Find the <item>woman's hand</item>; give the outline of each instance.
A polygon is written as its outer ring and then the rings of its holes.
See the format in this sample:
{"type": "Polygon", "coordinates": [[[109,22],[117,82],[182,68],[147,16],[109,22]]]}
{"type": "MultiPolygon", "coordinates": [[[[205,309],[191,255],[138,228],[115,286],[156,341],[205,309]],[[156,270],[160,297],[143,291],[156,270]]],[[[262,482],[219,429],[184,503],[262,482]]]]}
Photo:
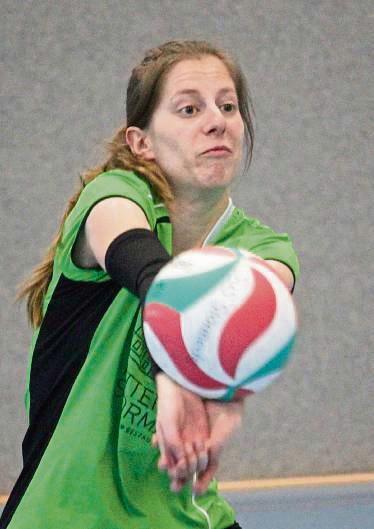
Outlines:
{"type": "Polygon", "coordinates": [[[234,401],[226,402],[211,400],[205,400],[205,409],[208,417],[210,433],[208,444],[208,465],[205,471],[198,473],[197,479],[194,485],[194,493],[201,494],[206,491],[210,482],[213,478],[218,468],[220,455],[235,431],[240,427],[244,411],[244,399],[234,401]]]}
{"type": "Polygon", "coordinates": [[[218,468],[219,460],[222,451],[232,435],[239,427],[241,423],[244,407],[243,399],[230,402],[223,402],[211,400],[204,400],[197,395],[183,388],[164,373],[160,373],[156,376],[158,397],[158,409],[156,431],[153,441],[154,446],[158,445],[161,453],[158,467],[162,470],[167,470],[171,479],[171,490],[178,492],[197,472],[197,479],[194,485],[194,492],[201,494],[206,491],[218,468]]]}
{"type": "Polygon", "coordinates": [[[203,472],[207,468],[208,460],[207,442],[209,435],[209,423],[206,408],[201,397],[182,387],[171,379],[164,373],[157,373],[156,378],[158,401],[158,406],[156,426],[156,433],[154,437],[154,445],[158,444],[161,454],[158,465],[160,470],[167,470],[171,479],[171,489],[177,492],[183,487],[185,483],[191,480],[195,472],[203,472]]]}

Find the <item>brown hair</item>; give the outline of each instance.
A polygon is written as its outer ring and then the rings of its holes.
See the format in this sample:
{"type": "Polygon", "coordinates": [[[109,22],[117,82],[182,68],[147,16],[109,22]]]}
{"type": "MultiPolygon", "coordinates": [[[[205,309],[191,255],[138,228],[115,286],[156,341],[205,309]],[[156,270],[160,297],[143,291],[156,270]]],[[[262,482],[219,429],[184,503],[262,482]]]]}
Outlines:
{"type": "Polygon", "coordinates": [[[20,288],[18,298],[26,297],[28,317],[34,329],[41,324],[43,300],[52,276],[54,258],[57,247],[61,240],[64,222],[74,207],[84,187],[101,173],[117,168],[134,171],[148,181],[158,196],[168,205],[173,199],[172,192],[166,177],[155,162],[143,160],[134,155],[126,142],[125,136],[127,127],[134,126],[144,129],[148,126],[161,95],[164,82],[168,73],[174,65],[185,59],[196,59],[206,55],[216,56],[226,65],[235,85],[239,103],[239,109],[244,123],[246,154],[246,169],[250,165],[253,149],[254,133],[252,117],[252,106],[245,78],[239,66],[223,51],[205,41],[178,41],[169,42],[148,51],[140,64],[133,69],[128,85],[126,101],[126,125],[115,132],[108,144],[108,157],[104,162],[82,174],[80,188],[69,201],[57,233],[42,261],[20,288]]]}

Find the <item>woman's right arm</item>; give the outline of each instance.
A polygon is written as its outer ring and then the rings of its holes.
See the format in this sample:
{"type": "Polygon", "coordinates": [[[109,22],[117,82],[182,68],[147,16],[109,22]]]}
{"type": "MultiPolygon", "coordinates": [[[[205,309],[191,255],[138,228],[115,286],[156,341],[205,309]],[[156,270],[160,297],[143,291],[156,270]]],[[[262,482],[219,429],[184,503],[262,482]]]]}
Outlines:
{"type": "MultiPolygon", "coordinates": [[[[158,406],[157,413],[156,434],[159,441],[160,455],[160,467],[167,469],[172,480],[172,488],[178,491],[181,483],[192,478],[194,471],[200,472],[205,470],[207,466],[207,450],[206,443],[209,436],[209,429],[208,418],[202,399],[193,393],[183,388],[173,381],[164,373],[160,373],[157,377],[157,384],[158,406]]],[[[144,213],[140,207],[130,200],[120,197],[112,197],[99,202],[91,211],[86,221],[83,240],[80,245],[83,249],[87,260],[106,270],[106,260],[108,249],[117,237],[133,229],[142,229],[151,230],[150,226],[144,213]]],[[[146,248],[150,245],[155,245],[155,268],[159,267],[159,263],[163,258],[163,249],[158,241],[150,238],[146,248]],[[161,256],[157,258],[157,250],[161,256]]],[[[121,261],[126,267],[136,256],[136,266],[142,267],[143,255],[134,256],[129,254],[129,259],[117,259],[116,274],[121,275],[118,270],[121,266],[121,261]]],[[[119,282],[126,280],[126,274],[122,274],[119,282]]],[[[145,281],[152,279],[152,269],[145,281]]],[[[128,275],[132,275],[134,270],[128,271],[128,275]]],[[[122,251],[121,256],[127,257],[122,251]]],[[[110,275],[112,270],[107,270],[110,275]]],[[[137,284],[136,280],[131,283],[137,284]]]]}
{"type": "Polygon", "coordinates": [[[83,246],[88,255],[94,259],[95,263],[101,266],[105,271],[105,258],[107,250],[111,243],[116,237],[125,232],[135,228],[151,229],[147,219],[143,211],[137,204],[130,200],[122,197],[112,197],[104,200],[95,205],[88,216],[85,225],[83,246]]]}

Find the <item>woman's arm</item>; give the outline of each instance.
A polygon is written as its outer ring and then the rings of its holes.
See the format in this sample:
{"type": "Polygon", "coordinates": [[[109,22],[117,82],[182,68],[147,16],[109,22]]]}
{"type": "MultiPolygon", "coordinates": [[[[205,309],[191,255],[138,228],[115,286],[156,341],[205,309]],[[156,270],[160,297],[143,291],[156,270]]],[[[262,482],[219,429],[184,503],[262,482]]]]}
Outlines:
{"type": "MultiPolygon", "coordinates": [[[[160,468],[168,469],[172,481],[171,485],[174,490],[179,490],[182,481],[191,479],[195,471],[200,472],[205,470],[207,465],[207,450],[206,443],[209,436],[209,426],[208,417],[202,399],[193,393],[183,388],[173,381],[164,373],[159,373],[156,378],[158,399],[156,433],[161,454],[159,464],[160,468]]],[[[131,201],[123,198],[110,198],[98,203],[92,210],[87,219],[84,233],[85,237],[86,253],[91,255],[95,263],[106,269],[106,259],[108,250],[115,239],[122,234],[133,229],[150,229],[147,219],[141,208],[131,201]]],[[[140,269],[139,262],[146,261],[147,257],[128,255],[131,263],[136,256],[134,266],[140,269]]],[[[149,239],[149,245],[161,244],[156,240],[149,239]]],[[[122,279],[126,282],[123,274],[117,270],[116,275],[122,279]]],[[[117,259],[116,268],[121,267],[121,260],[117,259]]],[[[124,265],[127,260],[122,250],[124,265]]],[[[161,260],[164,258],[160,249],[161,260]]],[[[113,270],[108,270],[109,275],[113,270]]],[[[132,270],[129,275],[133,274],[132,270]]]]}
{"type": "Polygon", "coordinates": [[[266,262],[275,270],[284,282],[289,290],[292,292],[292,291],[294,287],[294,277],[289,267],[282,263],[278,261],[272,260],[267,260],[266,262]]]}
{"type": "Polygon", "coordinates": [[[141,208],[134,202],[125,198],[119,197],[113,197],[104,200],[95,205],[87,218],[85,225],[83,246],[86,250],[86,254],[91,256],[92,259],[105,270],[105,256],[109,246],[114,239],[121,234],[135,228],[151,229],[147,219],[141,208]]]}

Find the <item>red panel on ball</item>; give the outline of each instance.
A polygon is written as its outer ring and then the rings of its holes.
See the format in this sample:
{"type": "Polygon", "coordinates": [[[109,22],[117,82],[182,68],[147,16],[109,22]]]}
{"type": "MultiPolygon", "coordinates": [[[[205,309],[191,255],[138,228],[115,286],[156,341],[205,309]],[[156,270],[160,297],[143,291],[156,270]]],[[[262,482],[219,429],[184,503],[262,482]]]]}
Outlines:
{"type": "Polygon", "coordinates": [[[255,287],[250,296],[238,309],[229,320],[226,324],[222,332],[219,345],[219,356],[222,367],[231,377],[235,378],[236,369],[242,355],[247,348],[268,328],[274,317],[276,309],[276,298],[271,284],[261,273],[254,269],[252,269],[255,287]]]}
{"type": "MultiPolygon", "coordinates": [[[[210,377],[197,366],[191,358],[184,343],[181,331],[181,327],[180,314],[176,311],[168,306],[156,303],[151,303],[145,306],[144,316],[144,320],[148,323],[180,373],[190,382],[204,389],[225,389],[225,385],[210,377]]],[[[155,358],[156,363],[158,358],[155,358]]]]}

